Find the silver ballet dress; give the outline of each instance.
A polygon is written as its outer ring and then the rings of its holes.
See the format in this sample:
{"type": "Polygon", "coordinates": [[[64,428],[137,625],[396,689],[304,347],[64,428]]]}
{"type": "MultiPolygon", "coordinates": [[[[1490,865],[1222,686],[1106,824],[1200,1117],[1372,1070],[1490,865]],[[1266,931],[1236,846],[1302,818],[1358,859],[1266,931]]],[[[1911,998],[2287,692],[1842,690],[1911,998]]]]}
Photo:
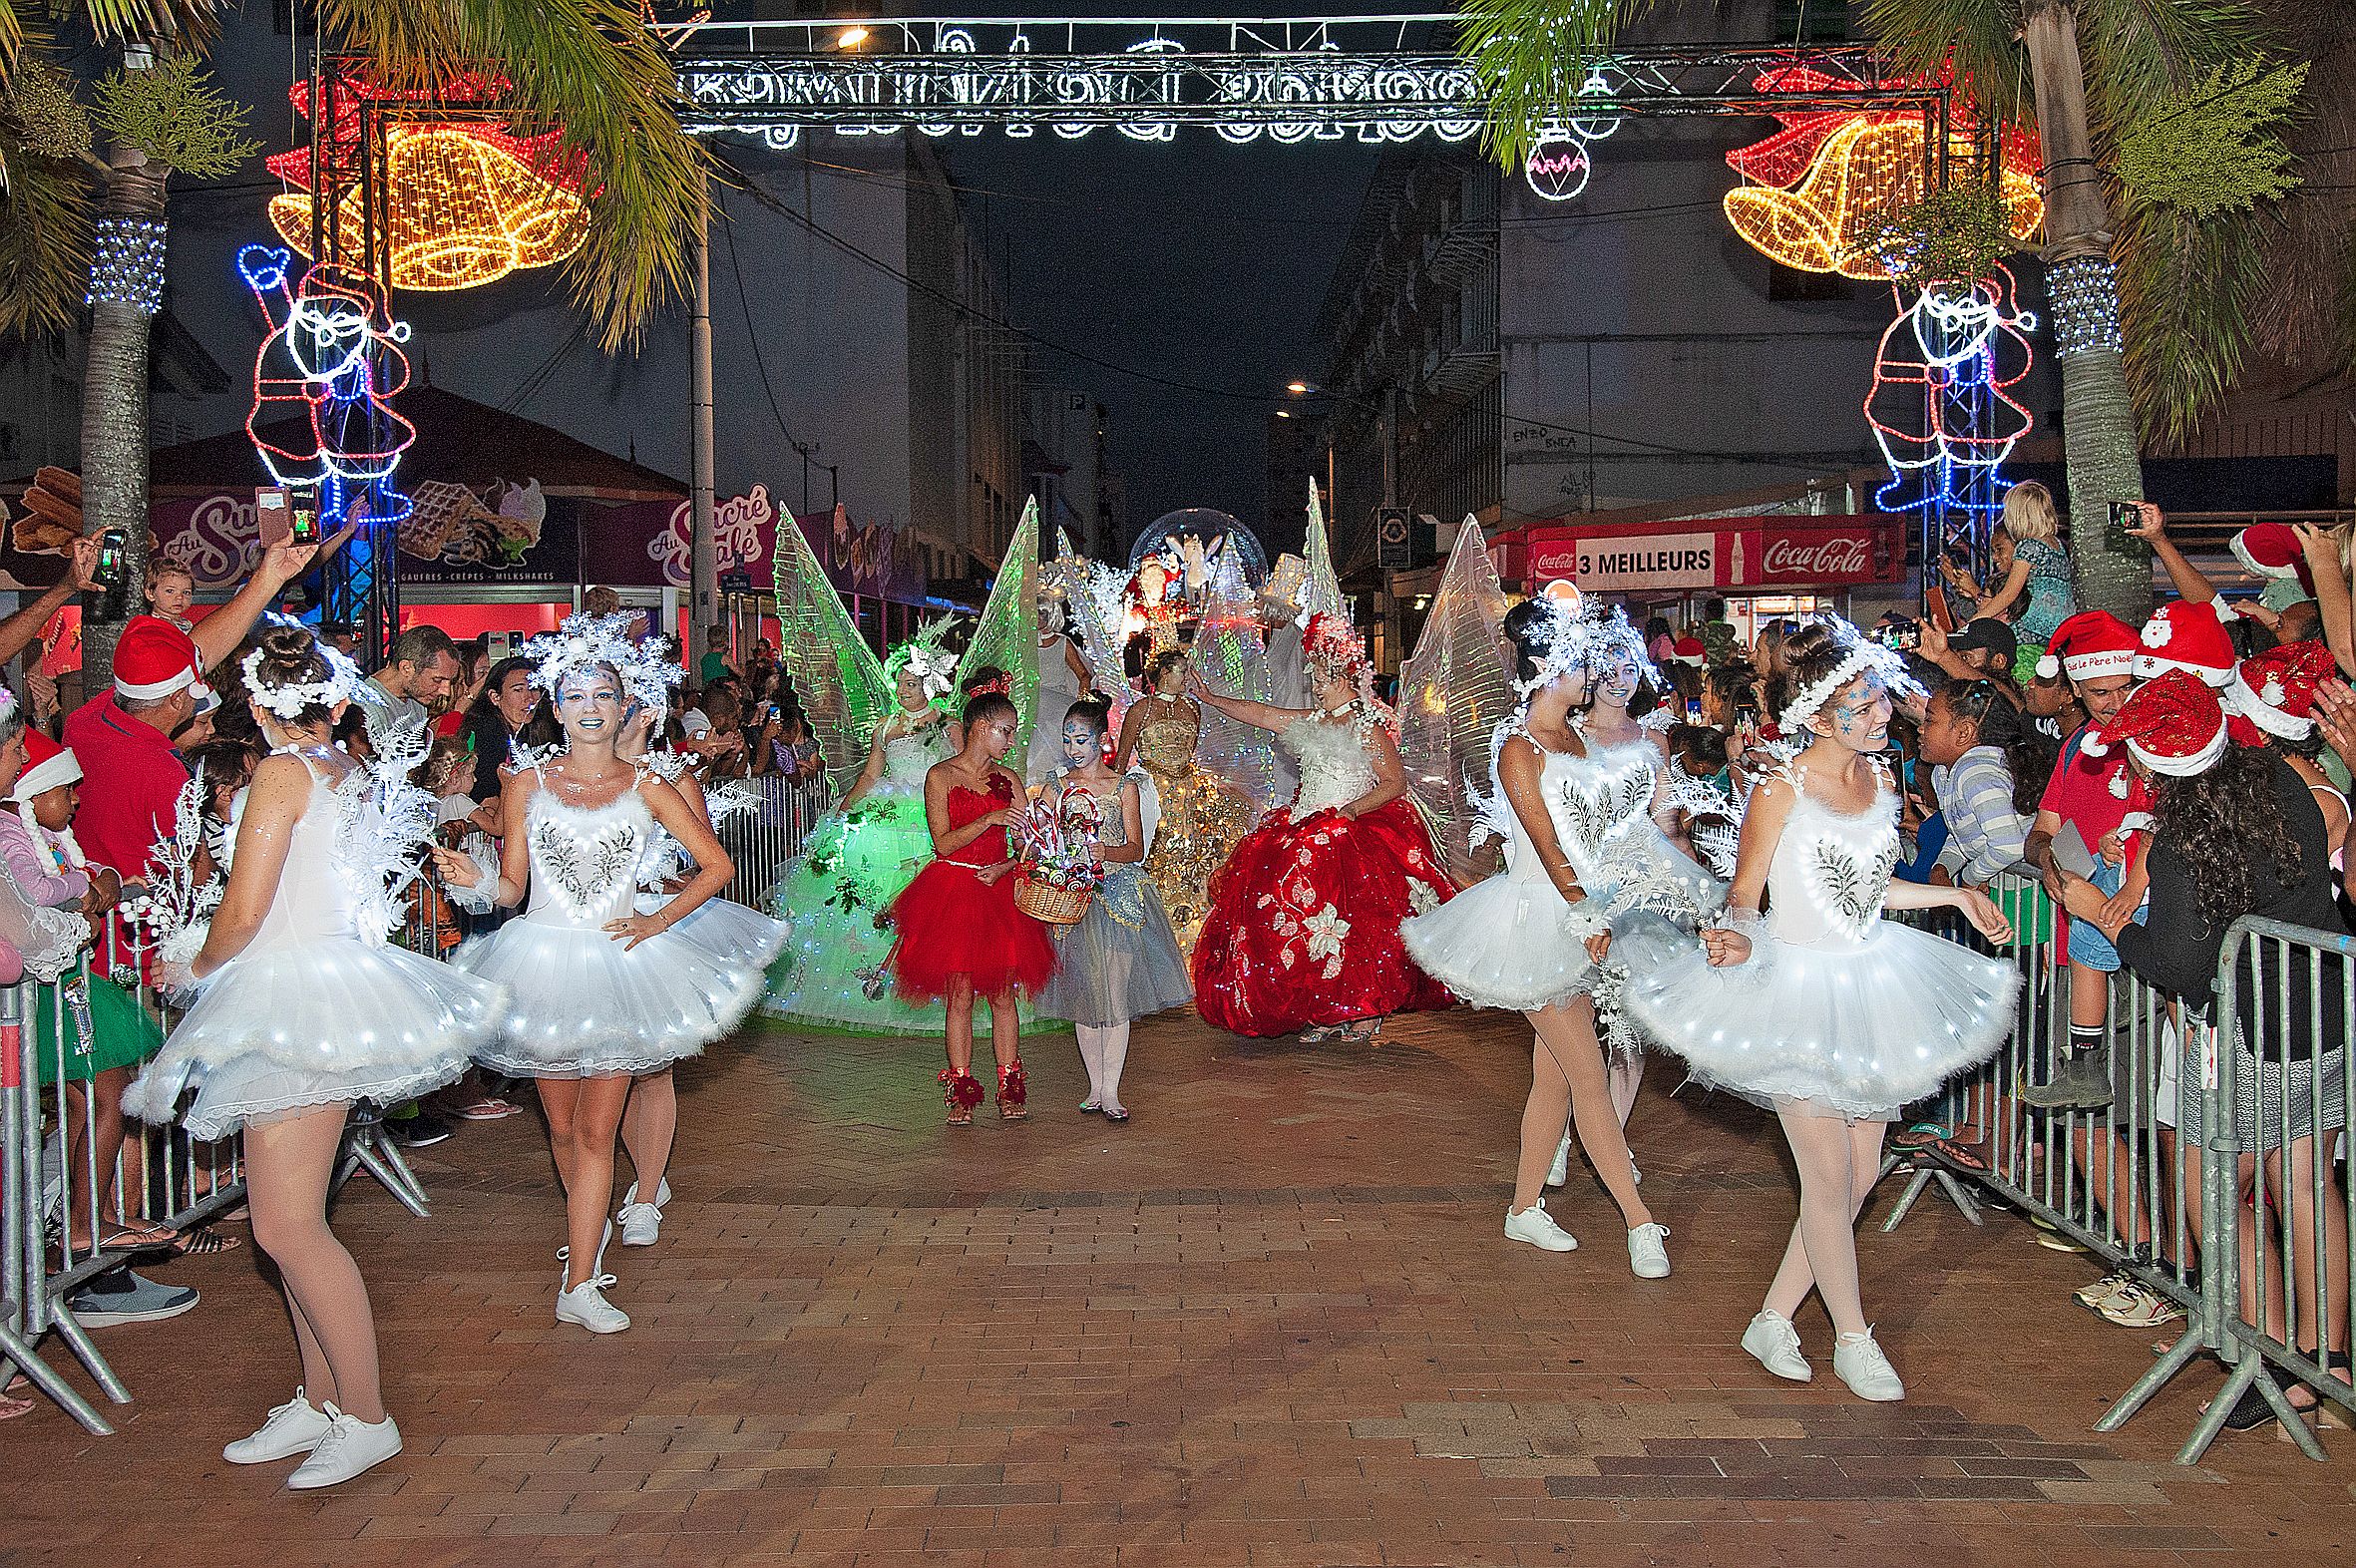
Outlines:
{"type": "Polygon", "coordinates": [[[525,829],[531,866],[529,903],[525,915],[459,950],[456,964],[507,988],[511,999],[496,1036],[475,1052],[484,1063],[510,1075],[559,1078],[650,1072],[694,1054],[735,1027],[764,989],[761,963],[693,939],[684,921],[627,949],[602,927],[633,913],[639,868],[657,826],[635,786],[600,807],[570,806],[544,786],[529,802],[525,829]]]}
{"type": "Polygon", "coordinates": [[[192,1136],[206,1141],[305,1108],[363,1100],[395,1105],[454,1080],[497,1025],[507,999],[498,984],[385,943],[385,929],[366,913],[383,907],[383,869],[366,767],[355,767],[339,785],[328,780],[305,758],[311,793],[290,834],[287,855],[268,909],[246,948],[199,982],[196,999],[125,1096],[125,1110],[151,1123],[172,1121],[187,1087],[196,1094],[180,1119],[192,1136]]]}
{"type": "Polygon", "coordinates": [[[1883,918],[1883,902],[1899,853],[1897,796],[1877,762],[1875,800],[1855,815],[1835,812],[1810,796],[1796,763],[1776,775],[1792,786],[1794,802],[1768,868],[1767,913],[1751,932],[1752,956],[1743,964],[1714,968],[1699,946],[1630,976],[1623,1000],[1628,1014],[1655,1040],[1685,1057],[1696,1079],[1767,1104],[1862,1120],[1884,1120],[1992,1054],[2012,1028],[2019,976],[2012,965],[1883,918]]]}

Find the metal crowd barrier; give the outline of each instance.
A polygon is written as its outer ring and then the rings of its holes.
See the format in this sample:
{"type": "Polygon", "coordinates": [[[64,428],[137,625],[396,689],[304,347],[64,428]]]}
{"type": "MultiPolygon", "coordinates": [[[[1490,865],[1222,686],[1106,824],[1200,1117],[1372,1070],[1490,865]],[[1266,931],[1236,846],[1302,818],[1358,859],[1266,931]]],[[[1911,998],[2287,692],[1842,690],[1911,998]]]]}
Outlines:
{"type": "MultiPolygon", "coordinates": [[[[2109,978],[2105,1053],[2114,1100],[2100,1111],[2032,1109],[2019,1092],[2047,1081],[2069,1052],[2071,971],[2055,961],[2058,912],[2035,879],[2016,872],[2003,875],[1988,890],[2016,928],[2007,952],[2024,975],[2016,1029],[1995,1058],[1909,1114],[1944,1128],[1987,1163],[1984,1171],[1934,1151],[1891,1149],[1882,1174],[1912,1163],[1912,1174],[1882,1228],[1893,1231],[1934,1184],[1975,1225],[1987,1194],[2085,1250],[2184,1315],[2181,1336],[2097,1424],[2116,1431],[2178,1372],[2204,1353],[2223,1360],[2232,1372],[2176,1457],[2187,1465],[2198,1460],[2246,1389],[2255,1386],[2280,1418],[2292,1413],[2275,1372],[2356,1409],[2356,1387],[2325,1376],[2319,1347],[2346,1354],[2351,1273],[2346,1240],[2356,1205],[2335,1175],[2328,1146],[2291,1136],[2304,1125],[2340,1124],[2356,1091],[2356,1067],[2336,1048],[2253,1128],[2247,1106],[2257,1073],[2234,1074],[2229,1045],[2239,1034],[2169,1000],[2124,968],[2109,978]],[[2275,1217],[2244,1202],[2251,1168],[2279,1164],[2286,1149],[2291,1158],[2269,1192],[2275,1217]],[[2256,1259],[2253,1281],[2240,1279],[2244,1245],[2256,1259]]],[[[2343,1046],[2356,1027],[2356,939],[2247,919],[2232,928],[2220,962],[2215,1016],[2229,1020],[2249,983],[2240,973],[2244,957],[2260,949],[2252,1030],[2267,1064],[2290,1079],[2292,991],[2303,990],[2306,1023],[2325,1044],[2343,1046]],[[2345,980],[2327,1007],[2327,970],[2345,980]]],[[[1945,911],[1918,923],[1985,953],[1998,951],[1945,911]]],[[[2323,1456],[2304,1420],[2288,1419],[2289,1432],[2312,1457],[2323,1456]]]]}
{"type": "Polygon", "coordinates": [[[781,864],[801,852],[812,830],[832,805],[833,795],[824,778],[803,781],[772,774],[739,782],[757,793],[761,802],[755,811],[727,818],[717,825],[716,835],[735,863],[735,874],[723,896],[737,903],[760,908],[781,864]]]}

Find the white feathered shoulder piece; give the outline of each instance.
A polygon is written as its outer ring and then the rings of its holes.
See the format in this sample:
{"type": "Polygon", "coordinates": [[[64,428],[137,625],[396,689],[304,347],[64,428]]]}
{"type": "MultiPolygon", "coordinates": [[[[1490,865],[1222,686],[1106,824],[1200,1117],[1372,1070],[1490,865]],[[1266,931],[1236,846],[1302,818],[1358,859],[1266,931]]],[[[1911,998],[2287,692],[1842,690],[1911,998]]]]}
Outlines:
{"type": "Polygon", "coordinates": [[[402,731],[395,746],[379,753],[374,762],[355,766],[336,786],[337,820],[333,854],[337,875],[354,901],[354,931],[361,940],[378,947],[406,921],[408,888],[418,879],[420,864],[435,828],[436,802],[430,793],[407,780],[426,752],[421,734],[402,731]]]}

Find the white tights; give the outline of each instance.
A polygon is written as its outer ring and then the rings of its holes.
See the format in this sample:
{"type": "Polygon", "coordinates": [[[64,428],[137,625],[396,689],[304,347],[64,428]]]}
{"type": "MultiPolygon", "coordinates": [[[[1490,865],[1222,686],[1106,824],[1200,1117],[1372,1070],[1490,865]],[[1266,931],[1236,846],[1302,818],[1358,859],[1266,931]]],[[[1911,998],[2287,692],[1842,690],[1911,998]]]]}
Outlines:
{"type": "Polygon", "coordinates": [[[1798,1216],[1784,1255],[1764,1302],[1765,1309],[1790,1321],[1812,1288],[1820,1295],[1837,1333],[1846,1338],[1869,1332],[1861,1304],[1854,1226],[1878,1172],[1884,1124],[1878,1121],[1845,1122],[1840,1118],[1784,1109],[1779,1115],[1798,1173],[1800,1184],[1798,1216]]]}
{"type": "Polygon", "coordinates": [[[1119,1099],[1119,1084],[1128,1047],[1130,1024],[1123,1022],[1110,1025],[1074,1024],[1078,1047],[1091,1084],[1089,1098],[1105,1109],[1124,1109],[1119,1099]]]}
{"type": "Polygon", "coordinates": [[[365,1422],[382,1420],[377,1342],[366,1287],[354,1260],[329,1228],[325,1215],[328,1189],[349,1106],[338,1103],[245,1128],[244,1143],[247,1200],[255,1242],[276,1268],[297,1338],[305,1394],[313,1403],[328,1402],[365,1422]]]}

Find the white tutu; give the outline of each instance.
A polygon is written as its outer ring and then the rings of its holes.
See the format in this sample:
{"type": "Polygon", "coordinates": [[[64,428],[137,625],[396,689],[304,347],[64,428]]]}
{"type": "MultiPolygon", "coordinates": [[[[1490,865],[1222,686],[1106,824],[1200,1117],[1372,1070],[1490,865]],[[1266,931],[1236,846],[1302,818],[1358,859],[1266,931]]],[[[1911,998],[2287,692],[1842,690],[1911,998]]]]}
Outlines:
{"type": "MultiPolygon", "coordinates": [[[[715,895],[684,917],[670,930],[730,965],[748,965],[765,970],[791,939],[794,925],[715,895]]],[[[635,902],[640,913],[654,913],[664,907],[673,895],[640,893],[635,902]]]]}
{"type": "Polygon", "coordinates": [[[734,959],[685,936],[686,921],[627,950],[602,930],[541,922],[524,917],[461,949],[454,961],[460,968],[507,988],[510,1001],[496,1035],[474,1053],[487,1065],[514,1076],[569,1077],[651,1072],[690,1056],[734,1028],[764,990],[762,964],[734,959]]]}
{"type": "Polygon", "coordinates": [[[1475,1005],[1524,1012],[1575,1000],[1593,985],[1595,975],[1584,943],[1603,928],[1591,899],[1571,906],[1545,877],[1519,878],[1509,871],[1487,879],[1432,910],[1400,923],[1400,937],[1415,964],[1464,1001],[1475,1005]]]}
{"type": "Polygon", "coordinates": [[[125,1110],[148,1122],[172,1121],[185,1089],[194,1085],[196,1098],[181,1119],[192,1136],[208,1140],[225,1136],[252,1120],[312,1106],[364,1100],[395,1105],[456,1079],[474,1049],[495,1029],[506,1000],[498,985],[398,948],[373,946],[345,935],[242,954],[211,975],[161,1050],[125,1093],[125,1110]]]}
{"type": "Polygon", "coordinates": [[[1844,1116],[1881,1120],[1991,1055],[2012,1028],[2020,976],[2012,965],[1883,919],[1859,947],[1819,948],[1787,944],[1763,931],[1752,934],[1753,955],[1746,964],[1713,968],[1697,943],[1676,959],[1632,972],[1621,1001],[1628,1015],[1653,1038],[1686,1058],[1696,1079],[1762,1102],[1809,1101],[1844,1116]]]}

